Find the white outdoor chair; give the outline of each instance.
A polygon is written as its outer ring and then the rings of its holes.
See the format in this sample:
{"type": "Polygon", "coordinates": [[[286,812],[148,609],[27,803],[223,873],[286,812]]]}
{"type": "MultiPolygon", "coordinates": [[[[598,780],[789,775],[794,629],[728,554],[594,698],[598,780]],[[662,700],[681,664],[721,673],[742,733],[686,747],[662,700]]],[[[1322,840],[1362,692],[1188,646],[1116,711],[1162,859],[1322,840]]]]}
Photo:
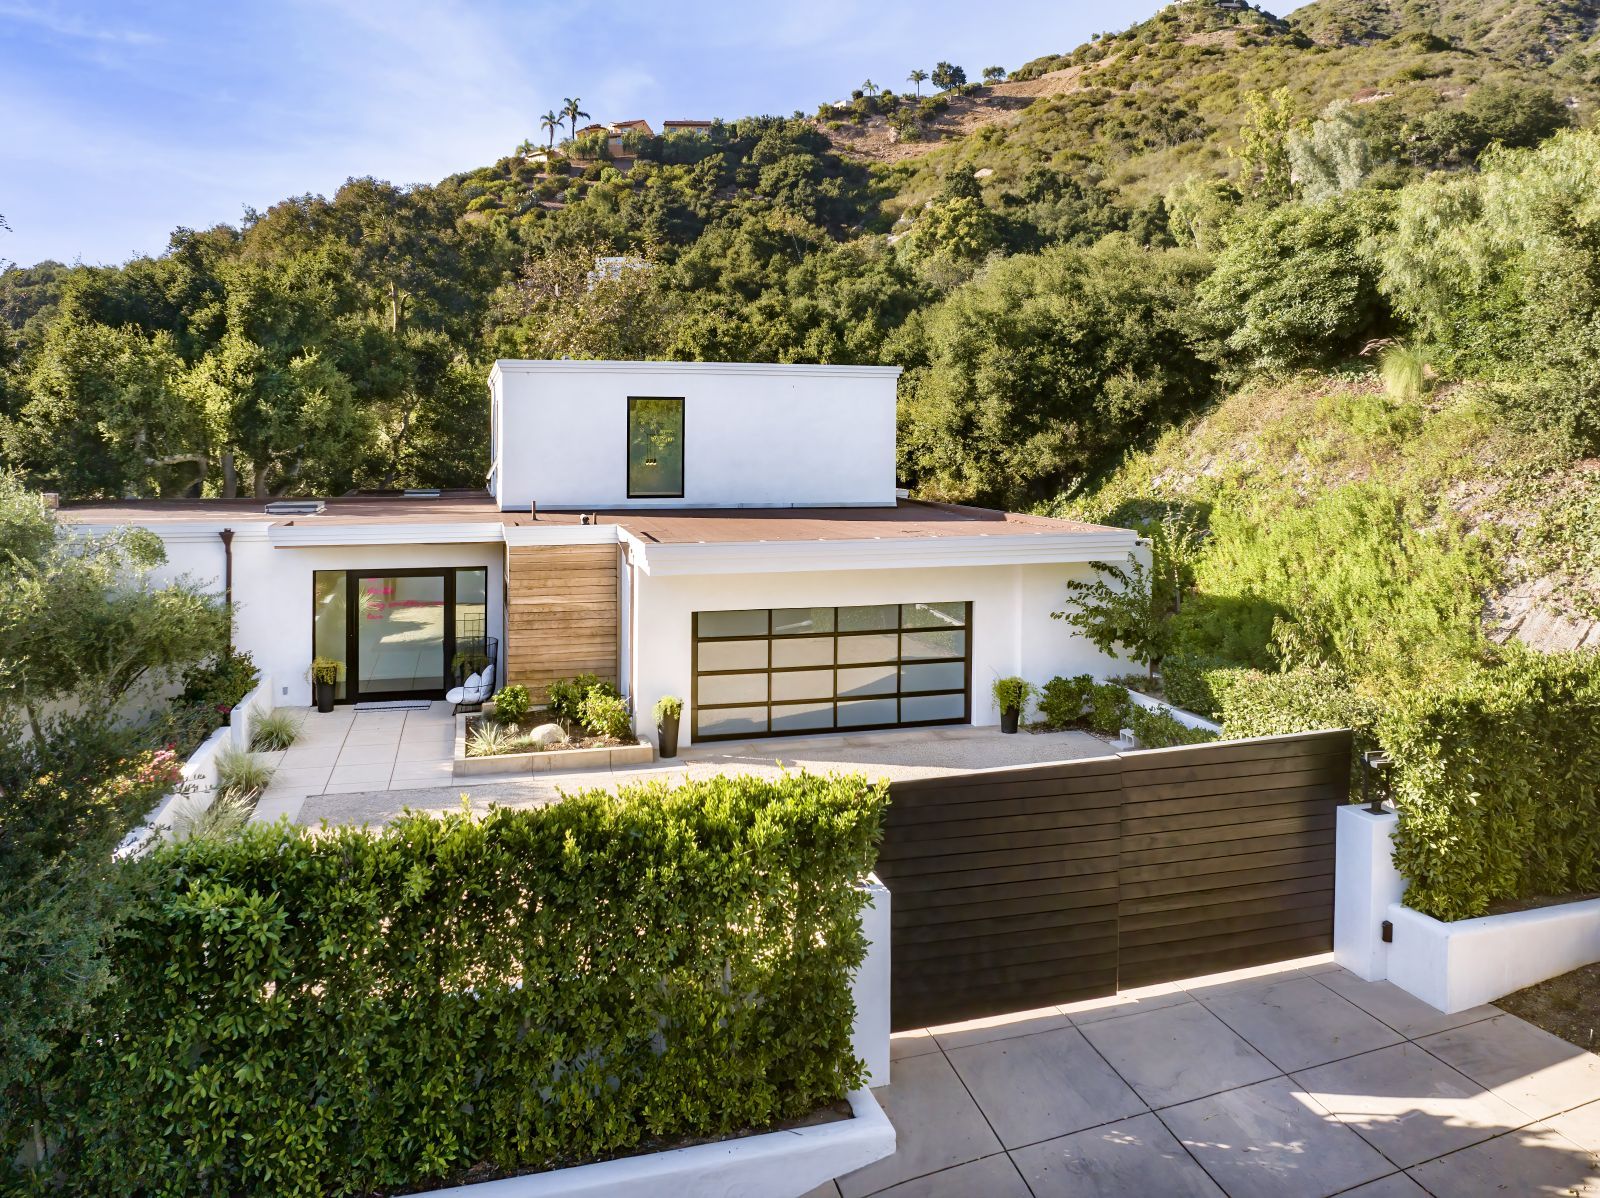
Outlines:
{"type": "Polygon", "coordinates": [[[450,689],[445,696],[446,701],[454,704],[454,710],[457,714],[467,707],[481,708],[482,704],[494,693],[495,666],[492,662],[480,673],[474,673],[468,676],[461,685],[450,689]]]}

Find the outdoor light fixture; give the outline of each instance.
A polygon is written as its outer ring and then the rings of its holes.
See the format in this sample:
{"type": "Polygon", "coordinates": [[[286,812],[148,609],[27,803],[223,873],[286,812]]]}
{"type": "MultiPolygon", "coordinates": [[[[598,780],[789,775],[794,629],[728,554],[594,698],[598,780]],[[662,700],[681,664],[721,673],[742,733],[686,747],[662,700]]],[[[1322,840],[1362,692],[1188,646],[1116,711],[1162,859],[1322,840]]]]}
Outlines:
{"type": "Polygon", "coordinates": [[[1374,814],[1384,814],[1384,803],[1390,796],[1389,770],[1392,763],[1390,756],[1382,750],[1372,750],[1362,754],[1362,799],[1367,805],[1367,811],[1374,814]]]}

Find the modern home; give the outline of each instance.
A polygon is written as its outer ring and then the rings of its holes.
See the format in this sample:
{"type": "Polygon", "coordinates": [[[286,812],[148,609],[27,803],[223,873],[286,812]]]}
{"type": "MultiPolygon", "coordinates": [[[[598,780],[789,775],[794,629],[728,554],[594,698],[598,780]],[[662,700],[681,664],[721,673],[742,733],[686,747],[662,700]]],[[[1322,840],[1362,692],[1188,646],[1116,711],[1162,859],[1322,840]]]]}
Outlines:
{"type": "Polygon", "coordinates": [[[233,599],[236,641],[274,681],[280,704],[309,704],[312,656],[341,663],[340,703],[440,697],[484,654],[497,662],[497,678],[539,690],[553,680],[587,671],[617,680],[648,736],[652,704],[668,693],[685,699],[684,734],[690,741],[903,726],[997,722],[990,681],[1014,673],[1039,683],[1057,674],[1108,671],[1114,664],[1052,613],[1066,604],[1065,581],[1144,549],[1130,530],[911,499],[896,486],[896,367],[651,362],[498,361],[491,372],[487,488],[479,493],[423,492],[280,501],[199,499],[63,505],[62,517],[86,529],[147,526],[166,542],[170,571],[209,581],[233,599]]]}
{"type": "Polygon", "coordinates": [[[697,135],[709,135],[714,127],[714,122],[707,120],[665,120],[662,127],[663,135],[678,133],[697,135]]]}

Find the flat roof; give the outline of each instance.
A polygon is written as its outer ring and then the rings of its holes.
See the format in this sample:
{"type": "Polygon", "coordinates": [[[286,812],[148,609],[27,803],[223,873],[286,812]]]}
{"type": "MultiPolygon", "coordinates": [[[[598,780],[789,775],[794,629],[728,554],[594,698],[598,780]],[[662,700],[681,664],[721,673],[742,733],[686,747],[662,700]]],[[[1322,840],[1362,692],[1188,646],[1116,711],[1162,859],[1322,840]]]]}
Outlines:
{"type": "Polygon", "coordinates": [[[767,374],[798,376],[814,375],[844,377],[898,377],[904,370],[899,366],[831,365],[804,363],[783,363],[565,359],[553,360],[529,359],[497,359],[491,369],[491,379],[496,373],[535,372],[620,374],[637,374],[667,372],[746,375],[767,374]]]}
{"type": "MultiPolygon", "coordinates": [[[[908,499],[889,507],[662,508],[598,509],[592,513],[597,524],[618,526],[649,544],[706,544],[928,539],[956,537],[1094,534],[1126,530],[1055,518],[908,499]]],[[[484,493],[445,494],[437,498],[384,495],[329,498],[319,515],[268,514],[261,499],[184,499],[62,503],[59,517],[68,524],[148,525],[203,522],[252,523],[289,527],[471,523],[526,528],[576,526],[582,522],[580,511],[503,511],[484,493]]]]}

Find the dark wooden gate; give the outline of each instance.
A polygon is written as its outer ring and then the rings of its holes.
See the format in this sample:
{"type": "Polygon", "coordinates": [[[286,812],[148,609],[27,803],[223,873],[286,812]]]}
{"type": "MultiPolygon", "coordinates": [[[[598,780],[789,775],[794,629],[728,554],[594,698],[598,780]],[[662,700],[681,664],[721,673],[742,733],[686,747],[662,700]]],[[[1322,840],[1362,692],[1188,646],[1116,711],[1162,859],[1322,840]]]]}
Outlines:
{"type": "Polygon", "coordinates": [[[1325,951],[1332,946],[1334,810],[1349,798],[1350,736],[1345,731],[1167,749],[894,783],[877,872],[892,892],[892,1021],[897,1030],[1112,994],[1118,989],[1325,951]]]}

